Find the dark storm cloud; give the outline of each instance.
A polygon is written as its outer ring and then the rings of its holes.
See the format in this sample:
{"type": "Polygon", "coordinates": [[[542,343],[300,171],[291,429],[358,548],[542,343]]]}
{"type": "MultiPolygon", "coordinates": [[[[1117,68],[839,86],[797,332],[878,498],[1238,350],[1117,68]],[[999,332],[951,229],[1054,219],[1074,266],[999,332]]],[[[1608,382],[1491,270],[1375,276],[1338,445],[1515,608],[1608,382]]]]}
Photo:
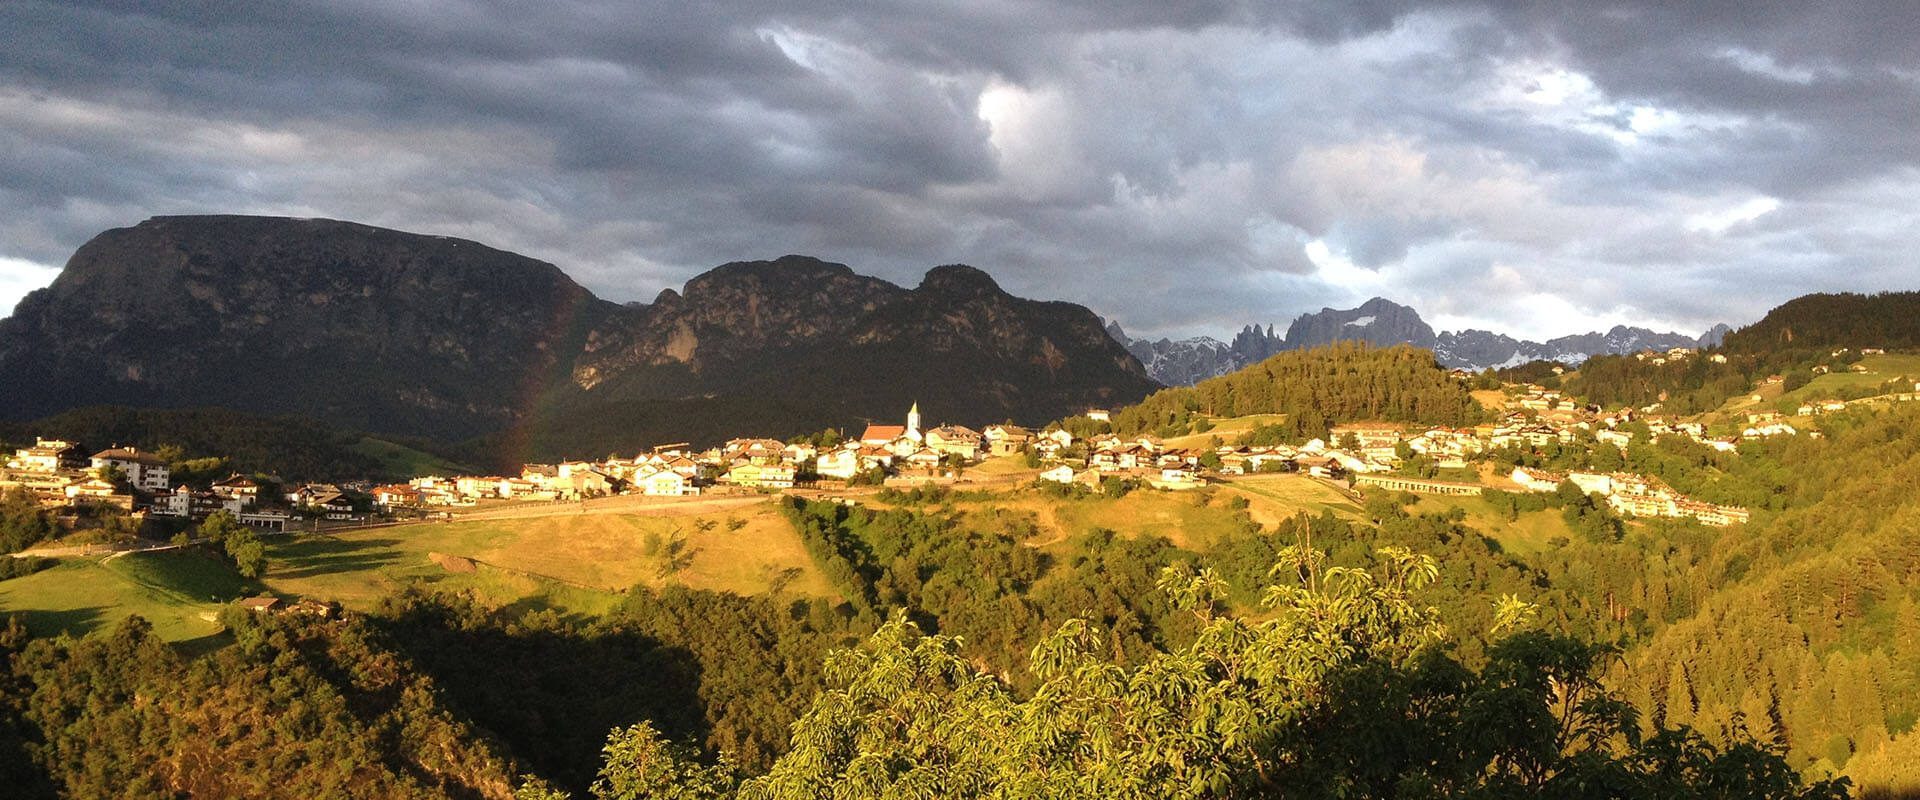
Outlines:
{"type": "Polygon", "coordinates": [[[807,251],[911,284],[931,264],[971,261],[1023,294],[1083,301],[1137,333],[1218,332],[1380,293],[1416,304],[1444,325],[1488,324],[1540,336],[1618,322],[1699,327],[1723,319],[1746,321],[1787,296],[1816,289],[1897,287],[1914,279],[1907,253],[1920,246],[1920,139],[1907,134],[1920,110],[1920,13],[1907,4],[1610,3],[848,2],[516,4],[442,1],[398,3],[7,3],[0,17],[0,305],[36,283],[91,233],[159,213],[215,211],[321,215],[469,237],[553,261],[610,299],[645,299],[720,261],[807,251]]]}

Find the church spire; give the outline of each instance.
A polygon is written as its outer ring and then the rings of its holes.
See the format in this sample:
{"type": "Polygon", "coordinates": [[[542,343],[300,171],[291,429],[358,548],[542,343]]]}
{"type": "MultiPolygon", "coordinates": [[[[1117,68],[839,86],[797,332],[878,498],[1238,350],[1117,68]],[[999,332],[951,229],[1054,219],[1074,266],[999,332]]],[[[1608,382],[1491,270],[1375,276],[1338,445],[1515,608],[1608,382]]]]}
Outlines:
{"type": "Polygon", "coordinates": [[[916,434],[920,431],[921,425],[921,415],[916,401],[912,405],[907,415],[906,424],[907,434],[912,435],[916,434]]]}

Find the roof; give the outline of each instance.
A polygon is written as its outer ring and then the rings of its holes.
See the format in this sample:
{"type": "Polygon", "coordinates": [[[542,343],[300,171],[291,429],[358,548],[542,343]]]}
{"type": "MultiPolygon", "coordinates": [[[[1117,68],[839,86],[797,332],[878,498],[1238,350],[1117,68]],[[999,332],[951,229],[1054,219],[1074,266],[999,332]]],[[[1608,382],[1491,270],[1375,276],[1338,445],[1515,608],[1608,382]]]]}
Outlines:
{"type": "Polygon", "coordinates": [[[270,610],[279,604],[280,600],[276,597],[263,595],[240,600],[236,605],[252,610],[270,610]]]}
{"type": "Polygon", "coordinates": [[[101,459],[133,462],[152,465],[165,465],[166,461],[152,454],[139,452],[136,448],[111,448],[92,455],[92,459],[101,459]]]}
{"type": "Polygon", "coordinates": [[[861,441],[892,441],[906,434],[906,427],[902,425],[884,425],[870,424],[860,437],[861,441]]]}

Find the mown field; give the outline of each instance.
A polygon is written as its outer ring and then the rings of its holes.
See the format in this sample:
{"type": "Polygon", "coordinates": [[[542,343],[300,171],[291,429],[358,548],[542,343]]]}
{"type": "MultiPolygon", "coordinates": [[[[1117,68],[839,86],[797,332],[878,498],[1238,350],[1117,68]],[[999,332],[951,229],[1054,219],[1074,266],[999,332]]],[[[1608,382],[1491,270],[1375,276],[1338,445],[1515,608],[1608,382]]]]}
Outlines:
{"type": "Polygon", "coordinates": [[[1890,380],[1904,378],[1909,381],[1920,381],[1920,354],[1889,354],[1863,357],[1859,363],[1866,372],[1838,371],[1816,376],[1807,384],[1791,392],[1784,393],[1781,398],[1801,402],[1838,397],[1841,392],[1851,389],[1873,389],[1890,380]]]}
{"type": "Polygon", "coordinates": [[[1787,393],[1780,384],[1759,386],[1753,392],[1732,397],[1722,407],[1706,416],[1710,420],[1737,417],[1749,412],[1778,410],[1784,400],[1793,404],[1837,398],[1847,390],[1874,389],[1890,380],[1901,378],[1911,381],[1920,381],[1920,354],[1888,354],[1863,357],[1859,363],[1866,372],[1841,371],[1814,376],[1809,383],[1787,393]]]}
{"type": "Polygon", "coordinates": [[[123,555],[62,558],[52,569],[0,582],[0,611],[21,614],[29,630],[36,635],[79,634],[110,626],[135,613],[152,622],[157,633],[170,641],[184,641],[214,635],[223,630],[216,619],[220,610],[235,599],[252,594],[257,587],[239,577],[227,564],[202,551],[161,551],[123,555]]]}
{"type": "Polygon", "coordinates": [[[722,512],[630,514],[557,513],[533,517],[421,523],[292,540],[271,546],[265,584],[275,592],[332,599],[363,609],[408,583],[469,592],[494,604],[523,603],[588,615],[606,610],[633,585],[661,586],[672,582],[695,588],[749,594],[773,589],[808,596],[828,593],[796,534],[770,501],[722,512]]]}
{"type": "Polygon", "coordinates": [[[1476,529],[1498,542],[1504,550],[1517,553],[1535,553],[1550,549],[1552,540],[1563,537],[1570,541],[1575,535],[1558,510],[1522,512],[1517,520],[1509,521],[1482,498],[1427,495],[1420,495],[1420,501],[1409,509],[1414,513],[1444,513],[1455,507],[1463,509],[1466,514],[1463,524],[1476,529]]]}
{"type": "MultiPolygon", "coordinates": [[[[746,499],[685,503],[595,501],[606,505],[532,505],[472,513],[444,522],[424,522],[327,534],[268,537],[269,570],[257,581],[242,580],[226,564],[204,551],[138,553],[111,557],[66,558],[46,572],[0,582],[0,611],[22,613],[33,632],[85,634],[136,613],[153,621],[160,636],[178,642],[219,634],[218,611],[236,599],[260,593],[338,601],[349,608],[366,611],[407,585],[469,594],[489,605],[554,610],[570,616],[595,616],[612,608],[631,587],[677,585],[746,595],[773,592],[802,598],[834,594],[775,501],[746,499]]],[[[964,492],[933,507],[962,513],[967,524],[987,529],[1019,529],[1026,544],[1054,553],[1072,553],[1075,541],[1103,529],[1128,537],[1161,536],[1184,548],[1204,552],[1247,533],[1247,518],[1264,527],[1299,514],[1362,517],[1357,501],[1331,484],[1294,474],[1240,476],[1204,490],[1183,492],[1138,490],[1121,497],[1059,498],[1028,487],[964,492]]],[[[1457,504],[1467,511],[1467,522],[1515,551],[1536,551],[1569,532],[1557,514],[1539,511],[1510,524],[1479,499],[1425,497],[1414,510],[1438,512],[1457,504]]]]}
{"type": "Polygon", "coordinates": [[[1212,428],[1205,432],[1165,439],[1165,446],[1173,448],[1194,448],[1205,447],[1216,436],[1225,442],[1232,443],[1245,434],[1260,426],[1276,424],[1285,421],[1286,414],[1256,414],[1244,416],[1227,418],[1209,418],[1212,428]]]}

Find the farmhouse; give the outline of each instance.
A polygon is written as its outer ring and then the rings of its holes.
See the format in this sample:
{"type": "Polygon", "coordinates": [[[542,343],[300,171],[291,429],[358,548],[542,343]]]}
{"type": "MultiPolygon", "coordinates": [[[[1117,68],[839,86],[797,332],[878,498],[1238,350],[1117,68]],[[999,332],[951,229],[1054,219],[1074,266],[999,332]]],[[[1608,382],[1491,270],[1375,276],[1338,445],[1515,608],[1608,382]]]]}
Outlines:
{"type": "Polygon", "coordinates": [[[97,471],[112,467],[118,469],[135,488],[150,492],[166,491],[170,484],[169,467],[164,460],[150,453],[144,453],[133,447],[117,447],[94,454],[90,459],[90,466],[97,471]]]}
{"type": "Polygon", "coordinates": [[[698,494],[699,490],[688,477],[671,470],[662,470],[637,478],[634,485],[639,487],[644,494],[650,496],[685,496],[698,494]]]}
{"type": "Polygon", "coordinates": [[[752,488],[792,488],[796,472],[792,467],[781,465],[759,465],[750,463],[734,467],[726,475],[726,480],[733,485],[752,488]]]}
{"type": "Polygon", "coordinates": [[[943,425],[926,432],[925,437],[926,446],[942,454],[959,455],[970,459],[976,457],[980,451],[983,439],[981,434],[963,426],[943,425]]]}
{"type": "Polygon", "coordinates": [[[36,437],[36,444],[30,447],[18,449],[6,465],[8,469],[44,474],[51,474],[77,465],[76,448],[72,443],[62,440],[53,440],[36,437]]]}
{"type": "Polygon", "coordinates": [[[990,455],[1000,457],[1011,456],[1020,453],[1034,437],[1027,428],[1008,424],[987,426],[982,433],[990,455]]]}

